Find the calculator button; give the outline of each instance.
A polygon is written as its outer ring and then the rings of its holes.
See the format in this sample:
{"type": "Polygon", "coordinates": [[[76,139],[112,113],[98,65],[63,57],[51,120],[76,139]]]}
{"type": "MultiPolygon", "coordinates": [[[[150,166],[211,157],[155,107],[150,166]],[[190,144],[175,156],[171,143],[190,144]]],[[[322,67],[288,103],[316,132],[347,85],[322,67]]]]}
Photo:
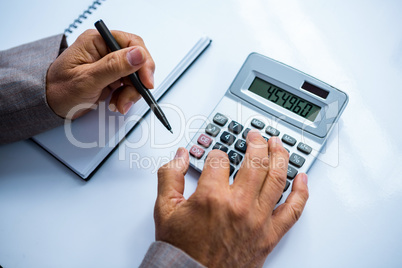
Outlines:
{"type": "Polygon", "coordinates": [[[269,138],[265,136],[261,136],[268,142],[269,138]]]}
{"type": "Polygon", "coordinates": [[[303,164],[304,164],[305,160],[302,156],[298,155],[299,154],[292,153],[292,154],[289,159],[289,162],[295,166],[300,168],[303,164]]]}
{"type": "Polygon", "coordinates": [[[280,131],[270,126],[268,126],[265,131],[266,131],[266,133],[272,136],[279,136],[280,132],[280,131]]]}
{"type": "Polygon", "coordinates": [[[196,145],[193,145],[190,150],[190,154],[198,159],[199,159],[204,155],[205,151],[200,147],[196,145]]]}
{"type": "Polygon", "coordinates": [[[235,141],[236,137],[228,132],[226,131],[224,131],[221,136],[220,139],[222,142],[228,145],[234,144],[232,143],[235,141]]]}
{"type": "Polygon", "coordinates": [[[296,139],[286,134],[284,134],[282,138],[282,141],[287,144],[291,146],[294,146],[296,143],[296,139]]]}
{"type": "Polygon", "coordinates": [[[257,119],[253,119],[251,122],[251,125],[254,127],[258,129],[263,129],[265,126],[265,124],[261,121],[257,119]]]}
{"type": "Polygon", "coordinates": [[[225,116],[219,113],[218,113],[214,116],[213,121],[214,122],[219,125],[222,126],[224,126],[228,120],[229,119],[225,116]]]}
{"type": "Polygon", "coordinates": [[[222,144],[218,142],[217,141],[213,148],[214,149],[218,149],[226,153],[228,152],[228,148],[222,144]]]}
{"type": "Polygon", "coordinates": [[[287,174],[287,178],[291,180],[293,180],[297,174],[298,173],[297,169],[293,168],[292,166],[288,165],[287,174]]]}
{"type": "Polygon", "coordinates": [[[246,141],[241,139],[239,139],[235,144],[235,149],[241,152],[241,153],[245,153],[247,148],[246,143],[246,141]]]}
{"type": "Polygon", "coordinates": [[[210,135],[214,137],[216,137],[219,133],[221,129],[217,126],[213,124],[212,125],[211,123],[207,125],[205,129],[205,132],[210,135]]]}
{"type": "Polygon", "coordinates": [[[228,129],[235,134],[239,134],[243,129],[243,126],[237,122],[235,121],[233,121],[229,124],[228,129]]]}
{"type": "Polygon", "coordinates": [[[243,132],[242,137],[244,138],[242,139],[246,139],[247,136],[249,131],[252,130],[250,128],[246,128],[243,132]]]}
{"type": "Polygon", "coordinates": [[[284,189],[283,192],[287,191],[290,185],[289,181],[286,180],[286,184],[284,189]]]}
{"type": "Polygon", "coordinates": [[[204,134],[201,134],[197,141],[198,143],[199,144],[206,148],[207,148],[211,145],[212,141],[212,140],[213,139],[208,136],[204,134]]]}
{"type": "Polygon", "coordinates": [[[236,165],[240,163],[241,162],[243,157],[238,153],[232,150],[228,153],[228,154],[230,162],[236,165]]]}
{"type": "Polygon", "coordinates": [[[230,166],[230,177],[232,175],[235,169],[235,167],[231,165],[230,166]]]}
{"type": "Polygon", "coordinates": [[[313,149],[309,146],[305,144],[300,142],[297,147],[298,150],[306,154],[310,154],[312,150],[313,149]]]}

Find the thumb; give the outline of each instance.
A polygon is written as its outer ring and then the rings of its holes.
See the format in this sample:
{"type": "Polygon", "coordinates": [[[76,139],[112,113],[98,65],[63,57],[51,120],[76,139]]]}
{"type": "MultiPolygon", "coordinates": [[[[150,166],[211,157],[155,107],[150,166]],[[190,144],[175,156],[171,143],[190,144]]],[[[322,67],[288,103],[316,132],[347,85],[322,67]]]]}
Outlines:
{"type": "Polygon", "coordinates": [[[276,209],[273,213],[272,221],[277,230],[277,236],[281,237],[293,226],[300,217],[303,211],[309,196],[308,188],[307,183],[308,179],[306,174],[301,173],[296,176],[294,180],[291,192],[284,203],[276,208],[276,209]]]}
{"type": "Polygon", "coordinates": [[[107,87],[110,84],[137,71],[144,65],[146,61],[146,56],[145,51],[142,47],[139,46],[135,47],[125,48],[108,54],[99,60],[91,64],[91,70],[94,81],[103,88],[107,87]]]}
{"type": "Polygon", "coordinates": [[[179,202],[184,199],[183,195],[184,189],[184,176],[187,172],[189,165],[189,157],[188,152],[184,147],[180,147],[177,151],[174,159],[160,168],[158,171],[158,199],[163,199],[164,201],[171,200],[175,202],[179,202]]]}

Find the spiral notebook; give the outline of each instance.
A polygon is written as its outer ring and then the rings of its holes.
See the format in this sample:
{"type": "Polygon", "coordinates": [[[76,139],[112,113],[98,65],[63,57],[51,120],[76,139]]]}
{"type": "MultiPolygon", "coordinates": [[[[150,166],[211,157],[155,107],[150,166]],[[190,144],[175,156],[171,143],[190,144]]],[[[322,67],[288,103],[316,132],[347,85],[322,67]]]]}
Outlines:
{"type": "MultiPolygon", "coordinates": [[[[79,35],[87,29],[94,29],[94,23],[101,18],[108,26],[110,30],[114,29],[134,33],[142,37],[156,64],[155,78],[155,89],[151,91],[156,100],[161,98],[209,45],[211,41],[208,37],[196,33],[183,22],[170,17],[165,11],[152,6],[148,1],[112,0],[104,1],[96,0],[65,29],[68,44],[73,43],[79,35]]],[[[140,99],[122,119],[122,115],[111,112],[107,108],[108,100],[100,103],[97,109],[72,122],[33,137],[32,139],[86,181],[88,180],[97,168],[127,134],[150,109],[143,99],[140,99]]]]}

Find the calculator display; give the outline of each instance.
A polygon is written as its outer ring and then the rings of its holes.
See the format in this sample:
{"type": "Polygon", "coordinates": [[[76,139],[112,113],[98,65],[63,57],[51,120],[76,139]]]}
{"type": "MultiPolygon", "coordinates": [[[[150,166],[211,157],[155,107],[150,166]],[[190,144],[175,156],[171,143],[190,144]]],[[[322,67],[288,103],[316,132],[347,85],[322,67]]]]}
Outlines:
{"type": "Polygon", "coordinates": [[[285,90],[274,85],[257,77],[256,77],[252,83],[248,90],[288,110],[313,122],[319,113],[322,108],[318,106],[285,90]]]}

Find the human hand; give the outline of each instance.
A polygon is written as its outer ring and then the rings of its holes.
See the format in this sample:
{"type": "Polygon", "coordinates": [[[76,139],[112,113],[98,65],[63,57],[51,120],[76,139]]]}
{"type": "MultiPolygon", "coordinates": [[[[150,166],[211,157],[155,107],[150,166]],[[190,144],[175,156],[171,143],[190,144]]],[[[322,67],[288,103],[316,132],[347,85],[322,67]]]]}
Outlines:
{"type": "Polygon", "coordinates": [[[48,103],[55,113],[64,118],[74,119],[88,112],[88,106],[104,100],[113,92],[109,105],[109,109],[125,114],[130,108],[141,96],[134,88],[130,81],[126,76],[137,71],[140,79],[144,86],[150,89],[154,87],[153,75],[155,68],[154,62],[143,41],[139,36],[119,31],[111,31],[117,42],[124,48],[118,51],[110,53],[108,48],[105,42],[96,30],[87,30],[68,48],[52,63],[48,71],[46,81],[46,93],[48,103]],[[79,110],[71,114],[69,112],[83,104],[87,107],[79,110]]]}
{"type": "Polygon", "coordinates": [[[197,261],[209,267],[238,267],[261,266],[267,257],[283,236],[300,217],[308,198],[307,175],[302,173],[297,175],[293,184],[292,191],[285,202],[274,210],[285,186],[289,156],[288,152],[284,149],[279,138],[273,136],[267,143],[258,132],[250,131],[247,137],[247,150],[244,160],[233,184],[229,186],[229,162],[227,154],[218,150],[211,151],[207,158],[195,192],[187,200],[183,197],[184,185],[184,177],[189,165],[189,158],[187,150],[183,148],[179,148],[174,159],[159,169],[158,174],[158,195],[155,207],[156,240],[164,241],[183,250],[197,261]]]}

